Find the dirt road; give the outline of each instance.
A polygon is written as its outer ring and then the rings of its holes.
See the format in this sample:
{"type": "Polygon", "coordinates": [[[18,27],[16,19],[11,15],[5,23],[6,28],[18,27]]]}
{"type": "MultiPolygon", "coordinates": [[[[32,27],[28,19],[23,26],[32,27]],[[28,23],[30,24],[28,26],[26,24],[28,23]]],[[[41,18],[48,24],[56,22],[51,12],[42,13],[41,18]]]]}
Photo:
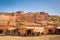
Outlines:
{"type": "Polygon", "coordinates": [[[0,40],[60,40],[60,35],[42,35],[40,36],[35,36],[33,37],[29,36],[31,37],[27,37],[15,36],[0,36],[0,40]]]}

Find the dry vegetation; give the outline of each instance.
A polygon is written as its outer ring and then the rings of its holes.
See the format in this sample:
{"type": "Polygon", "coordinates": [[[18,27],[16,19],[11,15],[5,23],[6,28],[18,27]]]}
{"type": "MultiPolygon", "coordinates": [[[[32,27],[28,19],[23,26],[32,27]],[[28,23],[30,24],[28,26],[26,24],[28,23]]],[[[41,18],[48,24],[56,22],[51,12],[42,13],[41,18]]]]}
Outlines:
{"type": "Polygon", "coordinates": [[[60,35],[43,35],[41,36],[35,36],[33,37],[29,36],[31,37],[27,37],[15,36],[0,36],[0,40],[60,40],[60,35]]]}

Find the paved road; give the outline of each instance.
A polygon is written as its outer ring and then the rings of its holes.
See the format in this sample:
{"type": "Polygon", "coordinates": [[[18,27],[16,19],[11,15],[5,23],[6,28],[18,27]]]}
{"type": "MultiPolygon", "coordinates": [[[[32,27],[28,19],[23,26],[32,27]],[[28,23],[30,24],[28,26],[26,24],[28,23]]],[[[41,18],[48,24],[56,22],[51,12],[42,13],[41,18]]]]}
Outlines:
{"type": "Polygon", "coordinates": [[[40,35],[42,36],[38,36],[30,37],[26,37],[14,36],[0,36],[0,40],[60,40],[60,35],[40,35]]]}

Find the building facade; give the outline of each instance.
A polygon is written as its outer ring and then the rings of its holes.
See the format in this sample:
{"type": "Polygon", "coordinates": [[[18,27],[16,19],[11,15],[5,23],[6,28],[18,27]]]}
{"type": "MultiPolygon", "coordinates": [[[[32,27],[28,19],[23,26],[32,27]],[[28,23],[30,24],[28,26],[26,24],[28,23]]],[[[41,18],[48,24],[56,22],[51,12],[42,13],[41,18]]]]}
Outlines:
{"type": "MultiPolygon", "coordinates": [[[[56,32],[56,27],[60,25],[59,17],[55,17],[55,18],[58,18],[58,21],[56,21],[56,19],[53,19],[53,17],[50,17],[50,19],[48,18],[49,16],[48,13],[45,13],[45,12],[29,12],[29,13],[24,13],[24,11],[12,12],[12,13],[0,13],[0,34],[4,34],[4,35],[16,35],[19,34],[19,35],[31,35],[31,32],[33,34],[34,30],[35,32],[37,31],[37,32],[40,32],[40,33],[43,32],[43,34],[54,34],[56,32]],[[52,18],[53,20],[51,20],[52,18]],[[39,31],[36,30],[39,30],[39,31]],[[54,20],[54,21],[53,21],[54,20]],[[42,29],[42,30],[41,29],[42,29]]],[[[38,33],[39,34],[39,33],[38,33]]]]}

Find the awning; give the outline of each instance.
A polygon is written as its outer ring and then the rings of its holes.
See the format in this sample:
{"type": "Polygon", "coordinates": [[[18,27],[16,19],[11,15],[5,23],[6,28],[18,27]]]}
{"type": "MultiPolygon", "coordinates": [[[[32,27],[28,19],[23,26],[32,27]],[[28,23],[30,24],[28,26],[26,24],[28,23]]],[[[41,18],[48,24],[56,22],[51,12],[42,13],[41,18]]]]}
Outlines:
{"type": "Polygon", "coordinates": [[[55,28],[58,29],[60,29],[60,27],[55,28]]]}
{"type": "Polygon", "coordinates": [[[12,28],[8,28],[8,30],[13,30],[17,28],[10,27],[12,28]]]}
{"type": "Polygon", "coordinates": [[[35,29],[44,29],[44,27],[27,27],[25,28],[32,29],[30,28],[35,29]]]}

